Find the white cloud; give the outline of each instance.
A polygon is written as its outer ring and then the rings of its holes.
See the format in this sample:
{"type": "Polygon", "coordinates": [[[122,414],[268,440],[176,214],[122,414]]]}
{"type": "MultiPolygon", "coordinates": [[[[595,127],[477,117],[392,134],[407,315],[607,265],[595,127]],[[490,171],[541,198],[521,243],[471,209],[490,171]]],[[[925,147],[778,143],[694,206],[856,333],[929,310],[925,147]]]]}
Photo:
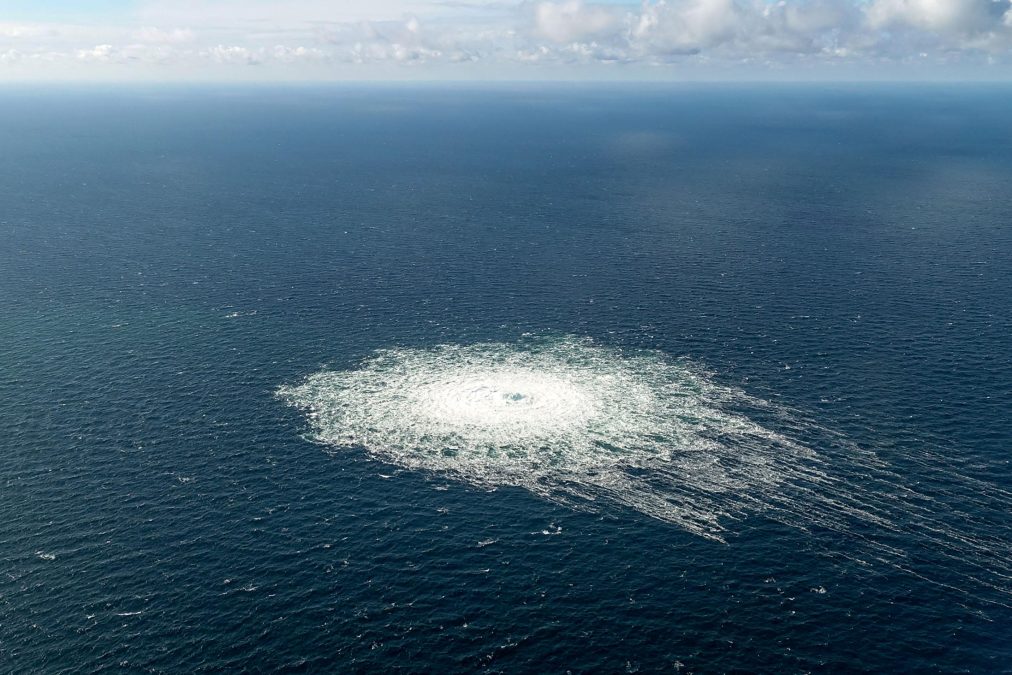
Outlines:
{"type": "Polygon", "coordinates": [[[280,62],[289,63],[293,63],[301,61],[325,60],[329,57],[323,50],[312,47],[307,48],[303,46],[292,47],[283,45],[276,45],[271,51],[271,58],[280,62]]]}
{"type": "Polygon", "coordinates": [[[841,64],[876,75],[884,64],[902,68],[911,63],[958,64],[1001,73],[995,66],[1012,65],[1012,11],[1009,0],[643,0],[641,5],[587,0],[292,0],[283,3],[264,0],[152,0],[117,24],[0,23],[0,79],[13,70],[27,74],[40,63],[53,72],[73,66],[74,76],[85,77],[117,63],[119,73],[136,73],[138,77],[231,77],[230,73],[270,71],[271,77],[344,78],[377,66],[429,68],[440,73],[459,67],[478,77],[488,73],[519,78],[547,69],[581,68],[584,75],[689,72],[692,68],[813,69],[841,64]]]}
{"type": "Polygon", "coordinates": [[[108,62],[114,59],[117,51],[111,44],[101,44],[88,49],[84,49],[76,51],[76,59],[83,61],[108,62]]]}
{"type": "Polygon", "coordinates": [[[43,25],[20,24],[10,23],[0,23],[0,39],[8,39],[39,38],[47,33],[47,28],[43,25]]]}
{"type": "Polygon", "coordinates": [[[196,38],[196,34],[192,30],[178,28],[165,30],[153,27],[143,27],[135,32],[133,36],[136,41],[141,43],[156,44],[180,44],[193,42],[196,38]]]}
{"type": "Polygon", "coordinates": [[[971,34],[992,30],[1001,25],[1003,16],[1007,14],[1009,7],[1009,1],[979,0],[873,0],[868,9],[869,23],[874,27],[884,27],[904,25],[922,30],[954,34],[971,34]]]}
{"type": "Polygon", "coordinates": [[[7,64],[14,64],[22,62],[23,54],[16,49],[9,49],[7,50],[0,51],[0,65],[7,64]]]}
{"type": "Polygon", "coordinates": [[[205,58],[217,63],[222,64],[255,65],[260,64],[260,59],[249,49],[245,47],[236,45],[216,45],[212,47],[204,50],[200,53],[201,57],[205,58]]]}
{"type": "Polygon", "coordinates": [[[754,22],[749,14],[750,7],[731,0],[674,0],[670,3],[663,0],[652,5],[645,5],[634,26],[631,37],[632,42],[640,54],[663,56],[682,53],[695,53],[705,48],[714,47],[734,40],[754,22]]]}
{"type": "Polygon", "coordinates": [[[605,8],[601,6],[589,6],[580,0],[566,0],[562,2],[540,2],[534,8],[534,25],[536,34],[554,42],[565,43],[581,40],[601,34],[619,24],[621,15],[613,9],[605,8]]]}

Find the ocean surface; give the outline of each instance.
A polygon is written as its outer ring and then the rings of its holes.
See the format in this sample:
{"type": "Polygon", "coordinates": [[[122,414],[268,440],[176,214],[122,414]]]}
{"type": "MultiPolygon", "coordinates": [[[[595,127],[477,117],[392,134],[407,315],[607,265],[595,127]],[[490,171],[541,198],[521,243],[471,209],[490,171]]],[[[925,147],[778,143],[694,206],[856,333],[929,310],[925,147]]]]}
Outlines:
{"type": "Polygon", "coordinates": [[[9,673],[278,671],[291,672],[1012,672],[1012,88],[993,86],[362,86],[3,88],[0,97],[0,671],[9,673]]]}

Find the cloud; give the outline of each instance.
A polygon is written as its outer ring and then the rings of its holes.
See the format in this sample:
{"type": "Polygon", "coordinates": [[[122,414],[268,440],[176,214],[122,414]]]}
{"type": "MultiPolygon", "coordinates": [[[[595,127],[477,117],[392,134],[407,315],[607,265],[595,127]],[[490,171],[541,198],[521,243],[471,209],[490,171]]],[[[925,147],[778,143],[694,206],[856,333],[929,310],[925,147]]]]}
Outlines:
{"type": "Polygon", "coordinates": [[[5,39],[7,40],[31,38],[37,39],[45,35],[49,29],[43,25],[20,24],[10,23],[0,23],[0,39],[5,39]]]}
{"type": "Polygon", "coordinates": [[[258,65],[262,61],[255,52],[246,47],[234,45],[229,46],[221,45],[218,45],[204,50],[200,53],[201,57],[219,64],[258,65]]]}
{"type": "Polygon", "coordinates": [[[101,44],[88,49],[78,50],[76,53],[76,59],[83,61],[106,62],[112,61],[117,53],[116,48],[109,44],[101,44]]]}
{"type": "Polygon", "coordinates": [[[276,45],[271,51],[271,58],[277,61],[287,63],[294,63],[302,61],[325,60],[329,57],[323,50],[312,47],[307,48],[303,46],[292,47],[283,45],[276,45]]]}
{"type": "Polygon", "coordinates": [[[0,65],[9,64],[13,64],[21,62],[23,58],[23,54],[16,49],[9,49],[7,50],[0,50],[0,65]]]}
{"type": "Polygon", "coordinates": [[[103,25],[36,22],[0,23],[0,79],[13,72],[29,75],[40,63],[53,72],[74,63],[74,76],[86,77],[116,63],[141,77],[227,77],[252,65],[276,77],[338,79],[387,68],[416,67],[444,74],[463,67],[473,76],[536,77],[538,72],[620,73],[630,76],[709,69],[751,68],[753,72],[801,69],[812,72],[842,66],[875,75],[885,66],[904,68],[913,63],[977,68],[979,72],[1004,72],[992,66],[1012,65],[1012,8],[1009,0],[643,0],[641,4],[583,0],[296,0],[283,3],[262,0],[151,0],[116,24],[103,25]]]}
{"type": "Polygon", "coordinates": [[[196,34],[192,30],[178,28],[166,30],[152,27],[145,27],[136,31],[133,36],[137,42],[151,44],[180,44],[193,42],[196,38],[196,34]]]}
{"type": "Polygon", "coordinates": [[[621,15],[613,9],[600,6],[589,6],[580,0],[566,0],[562,2],[540,2],[534,6],[534,29],[536,34],[556,43],[566,43],[582,40],[605,33],[619,24],[621,15]]]}
{"type": "Polygon", "coordinates": [[[740,39],[743,34],[757,22],[751,7],[731,0],[687,0],[669,3],[662,0],[654,5],[645,5],[637,19],[631,35],[631,42],[640,56],[656,55],[662,58],[674,54],[698,53],[704,49],[717,47],[740,39]]]}
{"type": "Polygon", "coordinates": [[[952,35],[972,35],[999,29],[1008,16],[1009,4],[1007,0],[873,0],[868,9],[868,18],[871,26],[879,28],[895,26],[905,26],[916,29],[952,35]]]}

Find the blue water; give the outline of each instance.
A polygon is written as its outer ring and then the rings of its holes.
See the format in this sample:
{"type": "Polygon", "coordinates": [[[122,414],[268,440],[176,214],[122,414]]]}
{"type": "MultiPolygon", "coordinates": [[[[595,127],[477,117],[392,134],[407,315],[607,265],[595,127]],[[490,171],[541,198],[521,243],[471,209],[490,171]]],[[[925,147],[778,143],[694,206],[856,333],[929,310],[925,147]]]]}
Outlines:
{"type": "MultiPolygon", "coordinates": [[[[583,672],[847,670],[1009,672],[1012,661],[1012,191],[1012,89],[998,87],[465,87],[3,89],[0,96],[0,670],[7,672],[192,672],[201,670],[583,672]],[[353,370],[378,349],[532,341],[589,340],[603,349],[692,361],[716,383],[792,412],[790,419],[754,408],[747,414],[763,427],[803,442],[825,459],[827,495],[857,501],[884,519],[837,529],[757,510],[725,523],[724,541],[711,540],[632,508],[559,503],[520,487],[483,488],[451,475],[408,469],[376,459],[366,448],[335,448],[315,442],[308,419],[276,394],[320,370],[353,370]]],[[[783,497],[803,512],[806,502],[786,484],[783,497]]]]}

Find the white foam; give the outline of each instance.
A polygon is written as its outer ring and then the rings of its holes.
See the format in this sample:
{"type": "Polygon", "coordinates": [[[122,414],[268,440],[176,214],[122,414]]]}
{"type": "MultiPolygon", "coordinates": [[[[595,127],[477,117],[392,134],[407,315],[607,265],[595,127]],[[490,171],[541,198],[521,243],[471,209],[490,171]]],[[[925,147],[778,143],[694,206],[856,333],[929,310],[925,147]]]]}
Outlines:
{"type": "MultiPolygon", "coordinates": [[[[338,452],[363,449],[374,458],[403,468],[437,474],[487,489],[511,485],[577,509],[601,510],[617,504],[714,540],[725,541],[730,525],[757,512],[791,526],[829,530],[849,536],[849,547],[831,553],[858,562],[877,560],[921,576],[907,565],[909,551],[897,548],[895,532],[934,555],[975,569],[962,580],[1012,594],[1012,546],[1005,536],[1009,528],[951,508],[925,508],[930,500],[872,453],[782,407],[720,383],[693,362],[653,352],[625,352],[578,338],[547,340],[530,337],[517,344],[442,345],[431,349],[381,350],[352,370],[318,372],[296,386],[281,387],[279,396],[305,411],[316,440],[338,452]],[[816,439],[819,454],[801,439],[816,439]]],[[[1011,495],[992,486],[947,473],[952,489],[934,496],[956,504],[966,491],[992,501],[1003,514],[1011,495]]],[[[906,458],[933,470],[938,455],[906,458]]],[[[554,526],[541,534],[560,534],[562,528],[554,526]]]]}
{"type": "Polygon", "coordinates": [[[519,486],[551,499],[585,507],[601,502],[616,502],[705,536],[721,538],[722,520],[762,506],[764,497],[799,471],[807,475],[814,452],[730,409],[730,403],[747,399],[742,392],[718,385],[688,361],[674,361],[656,353],[627,354],[580,339],[571,339],[510,344],[446,345],[431,349],[393,349],[379,352],[355,370],[317,373],[298,386],[281,388],[280,395],[308,412],[317,440],[337,448],[362,447],[377,458],[405,468],[437,472],[484,487],[519,486]]]}

